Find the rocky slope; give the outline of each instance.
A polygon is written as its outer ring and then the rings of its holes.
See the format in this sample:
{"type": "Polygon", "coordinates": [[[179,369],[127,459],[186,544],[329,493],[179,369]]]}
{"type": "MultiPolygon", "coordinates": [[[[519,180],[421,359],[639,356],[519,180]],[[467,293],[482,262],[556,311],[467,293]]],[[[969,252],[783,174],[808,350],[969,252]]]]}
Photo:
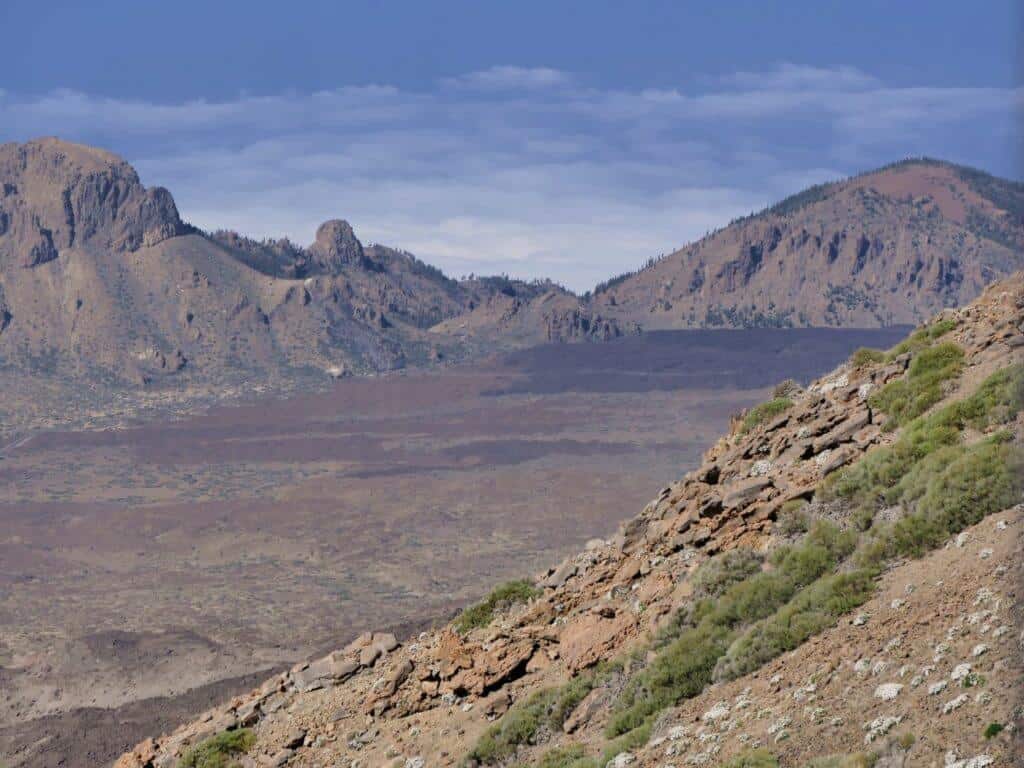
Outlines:
{"type": "Polygon", "coordinates": [[[539,764],[547,768],[642,765],[804,765],[835,752],[842,756],[818,766],[1007,765],[1020,758],[1021,690],[1022,491],[1019,464],[1024,436],[1024,274],[1016,274],[962,310],[948,310],[889,354],[867,351],[806,389],[782,385],[775,400],[736,418],[731,432],[709,449],[701,466],[664,490],[610,540],[595,539],[580,553],[530,581],[508,585],[454,622],[401,643],[390,634],[367,634],[341,650],[295,668],[165,736],[149,739],[118,760],[118,768],[175,767],[198,744],[238,744],[242,766],[496,765],[539,764]]]}
{"type": "Polygon", "coordinates": [[[1001,180],[967,168],[930,160],[911,160],[833,184],[811,188],[671,254],[638,273],[610,282],[592,298],[593,311],[650,329],[690,327],[743,327],[753,325],[869,326],[918,323],[944,307],[960,306],[977,296],[984,285],[1024,266],[1024,185],[1001,180]]]}

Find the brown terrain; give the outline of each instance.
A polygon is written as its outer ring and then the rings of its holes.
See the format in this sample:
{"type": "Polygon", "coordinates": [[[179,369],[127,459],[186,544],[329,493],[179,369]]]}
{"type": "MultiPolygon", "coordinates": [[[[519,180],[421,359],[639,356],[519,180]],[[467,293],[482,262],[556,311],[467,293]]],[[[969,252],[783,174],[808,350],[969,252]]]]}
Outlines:
{"type": "Polygon", "coordinates": [[[482,614],[398,640],[387,632],[372,632],[311,663],[300,663],[166,735],[146,739],[117,762],[118,768],[174,767],[191,746],[235,733],[245,744],[232,758],[241,766],[359,766],[536,765],[566,767],[671,765],[794,766],[835,754],[818,766],[942,766],[964,768],[1021,764],[1024,670],[1021,661],[1022,528],[1024,521],[1019,459],[1024,438],[1024,273],[991,287],[972,306],[944,313],[892,355],[861,355],[805,388],[787,385],[779,409],[749,412],[706,452],[699,467],[669,485],[612,537],[596,539],[482,614]],[[890,455],[906,457],[892,466],[925,492],[888,507],[869,495],[867,519],[857,513],[856,498],[834,490],[890,455]],[[918,420],[899,420],[889,395],[917,386],[933,360],[953,360],[918,420]],[[801,577],[790,597],[754,585],[782,584],[801,577]],[[948,526],[938,539],[920,526],[926,520],[948,526]],[[957,518],[931,517],[937,510],[959,510],[957,518]],[[729,625],[738,629],[722,646],[718,639],[729,625]],[[956,457],[992,456],[979,466],[956,457]],[[621,719],[643,704],[638,720],[621,719]],[[922,534],[917,544],[899,532],[922,534]],[[902,454],[906,444],[926,453],[902,454]]]}
{"type": "Polygon", "coordinates": [[[579,547],[596,532],[609,532],[659,485],[698,461],[701,449],[736,411],[763,397],[767,387],[790,374],[806,381],[862,344],[889,345],[904,330],[761,329],[654,333],[602,345],[542,346],[483,363],[425,372],[337,381],[328,392],[273,399],[107,429],[55,430],[34,433],[6,451],[0,465],[0,671],[6,695],[0,706],[0,751],[19,766],[102,766],[146,735],[169,729],[215,701],[252,687],[254,671],[269,672],[342,644],[365,629],[421,627],[476,597],[492,579],[521,576],[579,547]]]}

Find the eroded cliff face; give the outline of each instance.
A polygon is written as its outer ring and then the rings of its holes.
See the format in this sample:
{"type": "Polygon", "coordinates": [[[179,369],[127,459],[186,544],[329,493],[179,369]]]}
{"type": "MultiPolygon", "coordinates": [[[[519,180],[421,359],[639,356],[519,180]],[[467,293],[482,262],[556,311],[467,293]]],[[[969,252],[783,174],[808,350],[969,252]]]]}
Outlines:
{"type": "Polygon", "coordinates": [[[0,197],[0,269],[16,266],[33,268],[54,260],[62,253],[74,248],[94,247],[119,251],[133,251],[185,233],[188,228],[182,223],[170,192],[160,187],[144,188],[133,168],[118,157],[96,149],[50,138],[21,144],[0,145],[0,177],[3,181],[0,197]]]}
{"type": "MultiPolygon", "coordinates": [[[[770,406],[737,417],[730,432],[709,449],[701,466],[668,486],[610,540],[594,539],[583,551],[510,591],[522,599],[499,602],[474,616],[400,642],[388,633],[370,633],[324,658],[300,665],[169,734],[148,740],[117,761],[118,768],[173,767],[189,748],[221,733],[250,729],[251,747],[236,759],[244,766],[525,764],[564,765],[713,765],[758,746],[794,765],[828,753],[878,752],[885,765],[926,764],[988,765],[992,762],[957,763],[962,759],[1008,760],[1016,746],[1022,672],[1018,643],[1021,508],[1009,508],[964,530],[951,545],[914,560],[895,558],[873,575],[860,598],[852,594],[827,609],[836,614],[752,671],[730,669],[719,635],[707,636],[714,675],[685,695],[653,703],[646,721],[622,724],[630,701],[677,674],[663,656],[707,585],[696,576],[705,563],[724,552],[749,552],[754,563],[798,537],[784,517],[795,501],[809,501],[802,514],[834,523],[837,542],[859,530],[848,503],[820,498],[823,481],[902,438],[906,429],[873,397],[894,382],[909,382],[922,374],[913,345],[888,356],[863,355],[805,388],[786,384],[770,406]],[[1004,725],[1003,739],[984,737],[989,722],[1004,725]]],[[[1024,273],[991,287],[971,306],[942,313],[917,339],[922,345],[956,349],[957,374],[943,381],[927,413],[972,396],[994,375],[1024,364],[1024,273]]],[[[1006,409],[962,439],[1022,442],[1024,423],[1019,412],[1006,409]]],[[[893,507],[878,513],[879,525],[908,513],[893,507]]],[[[855,578],[857,565],[840,565],[834,579],[855,578]]]]}

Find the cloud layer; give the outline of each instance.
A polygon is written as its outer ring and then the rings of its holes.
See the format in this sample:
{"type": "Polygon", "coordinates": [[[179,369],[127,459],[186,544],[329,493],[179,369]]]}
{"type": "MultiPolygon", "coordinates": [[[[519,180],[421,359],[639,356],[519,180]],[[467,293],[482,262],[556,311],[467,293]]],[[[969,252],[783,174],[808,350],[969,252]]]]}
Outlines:
{"type": "Polygon", "coordinates": [[[137,167],[145,182],[170,187],[184,216],[202,228],[232,228],[255,237],[287,237],[309,243],[320,220],[347,217],[364,240],[403,247],[453,274],[506,272],[523,277],[550,276],[578,290],[681,245],[738,216],[811,184],[910,155],[926,154],[983,166],[1011,176],[1024,88],[894,87],[851,67],[827,69],[784,64],[772,70],[704,80],[692,88],[622,91],[590,87],[571,73],[545,68],[500,66],[440,81],[429,91],[410,91],[384,85],[168,104],[114,99],[66,90],[32,96],[0,91],[0,123],[7,138],[20,139],[52,134],[117,150],[137,167]]]}

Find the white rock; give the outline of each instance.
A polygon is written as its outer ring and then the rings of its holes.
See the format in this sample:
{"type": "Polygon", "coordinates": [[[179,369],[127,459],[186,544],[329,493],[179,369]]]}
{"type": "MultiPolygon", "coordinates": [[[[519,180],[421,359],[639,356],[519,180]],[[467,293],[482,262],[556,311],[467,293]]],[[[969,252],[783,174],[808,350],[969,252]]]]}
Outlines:
{"type": "Polygon", "coordinates": [[[979,558],[983,560],[989,559],[993,554],[993,550],[990,548],[984,548],[979,553],[979,558]]]}
{"type": "Polygon", "coordinates": [[[947,702],[943,707],[943,714],[948,714],[963,706],[968,701],[968,697],[966,694],[962,694],[947,702]]]}
{"type": "Polygon", "coordinates": [[[986,754],[982,754],[974,757],[962,760],[954,760],[950,762],[947,754],[946,768],[985,768],[991,765],[995,762],[994,758],[986,754]]]}
{"type": "Polygon", "coordinates": [[[933,684],[929,686],[928,691],[928,695],[937,695],[947,688],[948,683],[946,680],[942,680],[933,684]]]}
{"type": "Polygon", "coordinates": [[[892,600],[890,604],[891,609],[896,610],[900,608],[904,605],[906,601],[900,598],[895,598],[897,599],[892,600]]]}
{"type": "Polygon", "coordinates": [[[768,734],[773,736],[783,731],[788,726],[791,724],[792,720],[789,716],[784,716],[768,727],[767,732],[768,734]]]}
{"type": "Polygon", "coordinates": [[[852,622],[853,626],[864,626],[867,622],[869,617],[866,613],[861,613],[854,617],[852,622]]]}
{"type": "Polygon", "coordinates": [[[405,768],[424,768],[425,762],[423,758],[419,756],[415,756],[407,759],[404,764],[405,768]]]}
{"type": "Polygon", "coordinates": [[[988,652],[989,648],[986,644],[982,643],[976,645],[972,650],[972,656],[976,658],[988,652]]]}
{"type": "Polygon", "coordinates": [[[772,463],[767,460],[757,460],[752,466],[749,472],[749,477],[758,477],[766,475],[772,470],[772,463]]]}
{"type": "Polygon", "coordinates": [[[623,768],[631,764],[636,760],[633,754],[628,752],[623,752],[615,756],[612,760],[607,763],[607,768],[623,768]]]}
{"type": "Polygon", "coordinates": [[[964,547],[969,540],[969,534],[966,532],[962,532],[956,536],[955,542],[956,546],[960,548],[964,547]]]}
{"type": "Polygon", "coordinates": [[[720,701],[703,714],[703,719],[707,721],[716,721],[729,715],[730,711],[728,704],[724,701],[720,701]]]}
{"type": "Polygon", "coordinates": [[[949,678],[954,682],[962,680],[968,676],[971,672],[971,665],[966,663],[961,663],[954,668],[949,678]]]}
{"type": "Polygon", "coordinates": [[[996,531],[1003,531],[1008,528],[1008,524],[1006,520],[999,520],[996,524],[996,531]]]}
{"type": "Polygon", "coordinates": [[[904,686],[902,684],[890,683],[886,683],[876,687],[874,694],[875,697],[885,701],[890,701],[895,699],[900,693],[904,686]]]}
{"type": "Polygon", "coordinates": [[[994,630],[993,634],[993,638],[1001,638],[1010,631],[1010,627],[1006,625],[1002,625],[994,630]]]}
{"type": "Polygon", "coordinates": [[[870,744],[878,738],[884,735],[902,721],[902,716],[882,716],[864,725],[864,727],[868,732],[865,738],[865,743],[870,744]]]}

